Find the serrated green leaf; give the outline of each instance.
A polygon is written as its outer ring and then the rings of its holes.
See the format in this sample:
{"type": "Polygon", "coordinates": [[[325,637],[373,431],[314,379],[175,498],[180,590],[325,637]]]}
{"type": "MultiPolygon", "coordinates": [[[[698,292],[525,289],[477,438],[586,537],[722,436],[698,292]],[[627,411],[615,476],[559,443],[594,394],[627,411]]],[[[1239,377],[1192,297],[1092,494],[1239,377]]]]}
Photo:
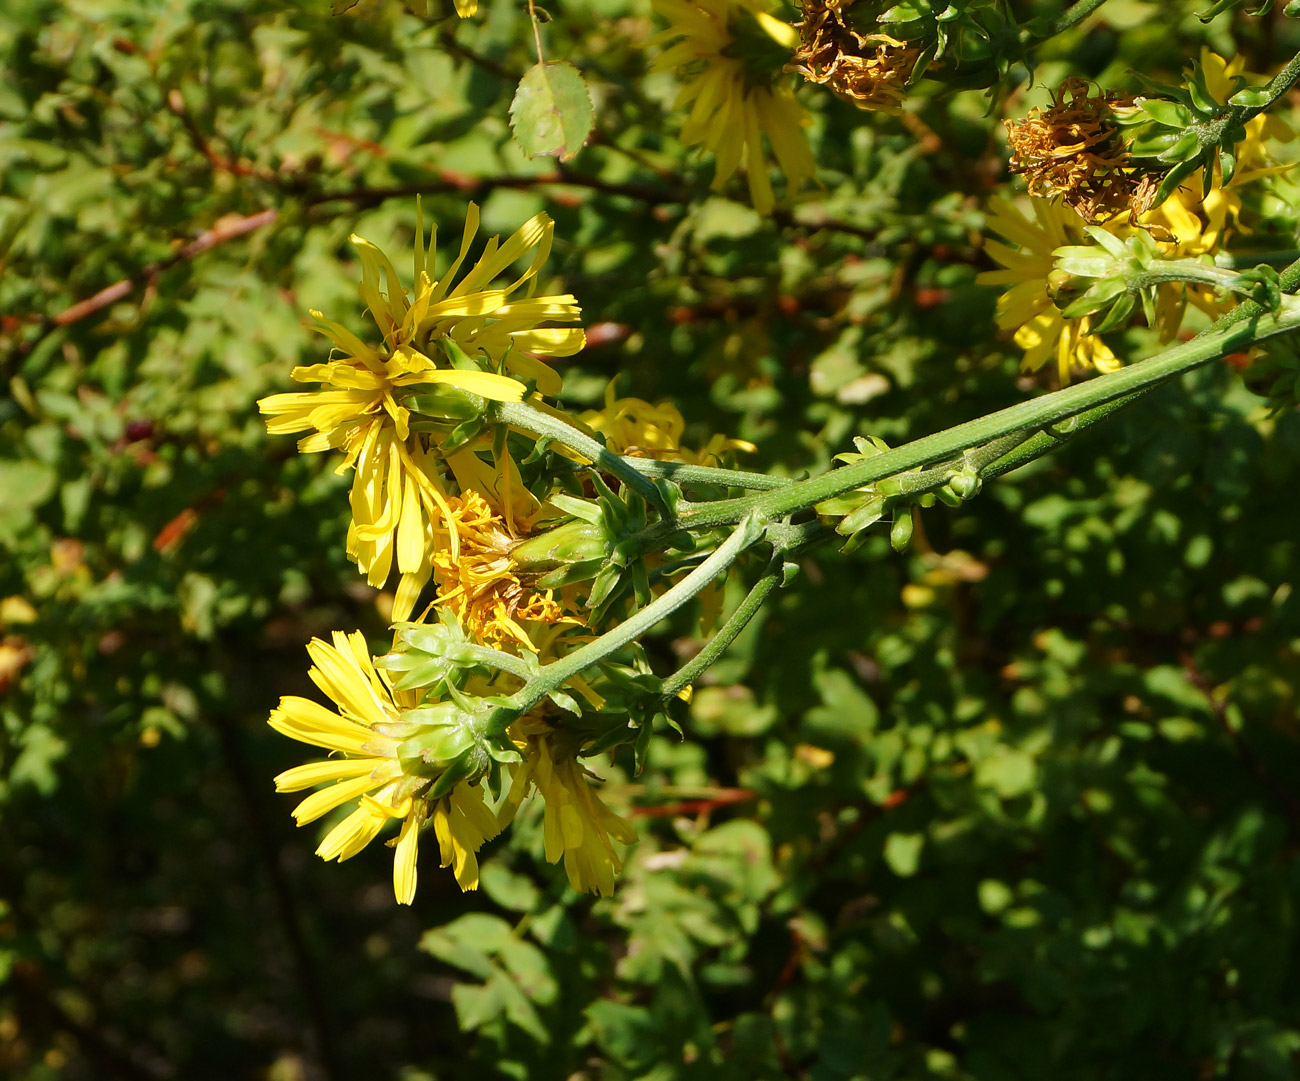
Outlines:
{"type": "Polygon", "coordinates": [[[520,81],[510,108],[511,125],[516,141],[528,156],[552,155],[563,161],[571,159],[583,145],[593,126],[594,114],[588,90],[578,70],[563,60],[535,64],[520,81]]]}

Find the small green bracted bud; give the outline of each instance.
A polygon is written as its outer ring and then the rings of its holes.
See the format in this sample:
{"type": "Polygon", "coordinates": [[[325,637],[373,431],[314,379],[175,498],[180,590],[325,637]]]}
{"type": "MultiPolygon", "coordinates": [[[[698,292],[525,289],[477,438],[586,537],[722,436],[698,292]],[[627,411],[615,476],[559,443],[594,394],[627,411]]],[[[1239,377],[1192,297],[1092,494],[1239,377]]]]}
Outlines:
{"type": "Polygon", "coordinates": [[[962,501],[968,500],[978,494],[982,486],[982,480],[974,469],[968,468],[953,476],[947,485],[955,495],[962,501]]]}
{"type": "Polygon", "coordinates": [[[437,798],[449,792],[459,781],[480,779],[495,763],[514,753],[501,734],[504,730],[500,715],[508,706],[507,700],[498,696],[482,697],[465,694],[449,687],[450,697],[443,701],[405,711],[397,722],[387,725],[382,735],[399,740],[398,757],[408,765],[408,772],[420,772],[435,780],[428,798],[437,798]]]}
{"type": "Polygon", "coordinates": [[[891,526],[890,535],[891,546],[895,552],[903,552],[910,544],[913,532],[913,515],[910,507],[905,507],[897,511],[891,526]]]}
{"type": "Polygon", "coordinates": [[[448,610],[444,608],[438,610],[439,622],[434,624],[414,623],[399,624],[397,628],[398,649],[407,653],[414,653],[441,660],[454,667],[468,667],[476,664],[471,643],[453,614],[448,610]]]}

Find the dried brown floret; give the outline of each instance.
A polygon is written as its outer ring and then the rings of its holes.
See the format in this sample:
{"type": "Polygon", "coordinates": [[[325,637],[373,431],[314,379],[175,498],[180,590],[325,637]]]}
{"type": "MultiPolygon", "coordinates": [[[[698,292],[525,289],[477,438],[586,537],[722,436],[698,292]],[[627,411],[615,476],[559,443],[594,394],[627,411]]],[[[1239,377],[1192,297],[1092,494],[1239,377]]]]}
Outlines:
{"type": "Polygon", "coordinates": [[[1052,104],[1044,111],[1034,107],[1023,121],[1005,120],[1011,152],[1010,170],[1024,175],[1030,194],[1047,198],[1058,197],[1088,221],[1095,224],[1129,212],[1135,217],[1149,208],[1159,185],[1159,177],[1130,157],[1120,133],[1115,111],[1134,108],[1132,97],[1116,92],[1090,93],[1088,84],[1083,79],[1069,78],[1052,94],[1052,104]]]}
{"type": "Polygon", "coordinates": [[[882,33],[861,34],[846,19],[846,13],[856,0],[802,0],[803,19],[800,24],[800,45],[787,69],[802,75],[810,82],[827,86],[840,97],[863,109],[898,112],[906,87],[922,50],[882,33]]]}

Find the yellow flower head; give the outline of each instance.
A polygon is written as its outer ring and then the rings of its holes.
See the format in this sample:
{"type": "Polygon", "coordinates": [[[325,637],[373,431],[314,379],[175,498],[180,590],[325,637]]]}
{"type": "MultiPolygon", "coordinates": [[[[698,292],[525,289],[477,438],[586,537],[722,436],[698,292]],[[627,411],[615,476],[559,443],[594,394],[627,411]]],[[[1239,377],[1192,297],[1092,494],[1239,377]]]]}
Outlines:
{"type": "Polygon", "coordinates": [[[500,648],[513,642],[535,653],[536,649],[524,624],[531,621],[547,624],[582,622],[566,614],[549,591],[539,592],[522,583],[509,553],[519,540],[508,532],[503,519],[478,492],[470,491],[449,500],[450,511],[444,527],[459,535],[459,558],[453,559],[445,546],[434,555],[433,571],[438,590],[438,605],[448,607],[471,639],[500,648]]]}
{"type": "Polygon", "coordinates": [[[579,417],[585,426],[603,435],[610,450],[621,455],[710,466],[717,464],[723,454],[734,449],[755,453],[757,449],[752,443],[715,434],[701,450],[682,448],[680,441],[685,429],[685,423],[679,410],[668,401],[655,405],[637,398],[615,398],[613,383],[606,388],[604,409],[590,410],[579,417]]]}
{"type": "Polygon", "coordinates": [[[713,189],[721,189],[743,163],[755,209],[766,215],[774,206],[774,196],[762,146],[765,133],[792,192],[815,175],[815,166],[803,129],[807,117],[789,86],[777,80],[795,42],[794,28],[769,15],[767,0],[652,0],[652,9],[672,24],[655,42],[675,41],[654,63],[652,71],[678,70],[684,83],[673,108],[691,107],[680,136],[686,145],[701,145],[717,157],[713,189]],[[775,62],[768,64],[766,55],[775,56],[775,62]]]}
{"type": "Polygon", "coordinates": [[[325,785],[305,798],[292,813],[302,826],[346,804],[356,802],[354,810],[326,834],[316,851],[324,859],[346,860],[364,849],[390,820],[402,823],[395,843],[394,888],[398,903],[410,904],[415,894],[418,835],[423,825],[431,818],[441,847],[442,867],[452,865],[461,889],[476,889],[478,880],[476,851],[499,831],[496,821],[484,802],[482,788],[465,779],[436,801],[427,796],[436,777],[419,772],[420,762],[399,757],[400,740],[396,735],[402,711],[417,705],[418,692],[394,690],[384,674],[377,670],[360,633],[334,633],[332,645],[316,638],[307,646],[313,662],[309,677],[339,707],[336,713],[313,701],[295,696],[284,696],[268,720],[272,728],[289,737],[343,756],[291,768],[275,778],[277,791],[292,792],[325,785]]]}
{"type": "Polygon", "coordinates": [[[434,523],[446,515],[446,496],[435,448],[410,428],[410,412],[401,401],[404,390],[418,385],[447,384],[495,401],[521,401],[530,379],[544,395],[559,393],[559,374],[532,354],[563,356],[580,351],[585,341],[582,329],[539,327],[544,321],[575,322],[581,313],[572,295],[532,296],[537,276],[550,251],[554,225],[546,214],[537,214],[503,244],[494,236],[473,268],[456,281],[478,229],[478,208],[471,202],[457,259],[441,278],[430,277],[436,253],[436,232],[425,249],[422,220],[417,218],[413,295],[408,295],[387,257],[374,244],[353,236],[362,265],[361,294],[379,330],[381,343],[371,347],[345,327],[313,311],[319,329],[342,355],[323,363],[294,368],[295,381],[324,383],[327,390],[274,394],[258,402],[272,434],[311,431],[298,444],[303,453],[342,448],[346,455],[337,472],[354,469],[348,551],[373,586],[385,583],[395,560],[401,576],[393,619],[405,620],[430,573],[434,523]],[[447,340],[481,366],[476,371],[450,367],[439,344],[447,340]],[[493,280],[531,252],[529,268],[508,287],[492,287],[493,280]]]}
{"type": "Polygon", "coordinates": [[[607,896],[613,892],[614,875],[622,869],[622,862],[610,839],[626,844],[634,843],[637,835],[629,823],[609,810],[599,798],[588,778],[594,777],[577,761],[577,747],[562,750],[557,730],[545,720],[526,717],[512,726],[511,735],[525,759],[513,777],[512,785],[501,812],[501,826],[507,825],[528,793],[535,788],[544,800],[544,842],[546,859],[553,864],[562,860],[573,889],[607,896]]]}
{"type": "Polygon", "coordinates": [[[1070,207],[1040,199],[1030,199],[1035,217],[1032,221],[1006,199],[990,199],[989,229],[1006,239],[1013,247],[988,238],[984,249],[1003,269],[981,273],[976,280],[983,284],[1000,284],[1010,286],[997,300],[997,324],[1001,330],[1014,330],[1014,342],[1026,351],[1021,366],[1032,372],[1055,355],[1062,384],[1069,382],[1072,367],[1095,368],[1102,371],[1116,370],[1121,364],[1101,338],[1089,334],[1089,318],[1065,319],[1048,292],[1048,280],[1055,267],[1053,252],[1059,247],[1085,243],[1084,220],[1070,207]]]}

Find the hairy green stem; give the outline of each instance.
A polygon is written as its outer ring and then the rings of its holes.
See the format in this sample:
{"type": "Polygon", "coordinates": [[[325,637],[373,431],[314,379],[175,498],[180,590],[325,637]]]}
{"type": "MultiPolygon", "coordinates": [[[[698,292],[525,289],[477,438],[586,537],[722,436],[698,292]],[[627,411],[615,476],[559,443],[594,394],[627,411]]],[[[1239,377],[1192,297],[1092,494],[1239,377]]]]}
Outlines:
{"type": "Polygon", "coordinates": [[[650,477],[667,479],[682,484],[704,484],[755,490],[771,490],[784,487],[796,482],[791,479],[725,468],[700,466],[677,462],[622,456],[625,463],[631,468],[650,477]]]}
{"type": "Polygon", "coordinates": [[[531,708],[570,679],[610,654],[637,639],[696,595],[728,568],[741,553],[763,536],[762,526],[756,519],[746,518],[708,558],[674,586],[652,602],[631,615],[625,622],[561,658],[545,666],[519,691],[510,699],[510,713],[494,720],[489,734],[498,734],[517,716],[531,708]]]}
{"type": "Polygon", "coordinates": [[[767,571],[755,584],[739,606],[698,654],[663,681],[662,696],[666,701],[677,695],[717,661],[758,611],[772,591],[780,584],[784,574],[782,563],[778,559],[774,568],[767,571]]]}
{"type": "MultiPolygon", "coordinates": [[[[1153,390],[1158,384],[1151,384],[1131,394],[1108,402],[1074,416],[1070,422],[1068,430],[1046,430],[1036,434],[1009,454],[988,466],[981,475],[986,479],[1001,476],[1036,458],[1078,435],[1153,390]]],[[[1263,313],[1262,307],[1254,301],[1245,301],[1219,319],[1211,330],[1221,329],[1256,319],[1263,313]]],[[[1300,252],[1290,253],[1293,261],[1279,274],[1279,283],[1283,293],[1291,294],[1300,288],[1300,252]]]]}
{"type": "Polygon", "coordinates": [[[1292,88],[1300,79],[1300,53],[1298,53],[1262,88],[1265,96],[1258,104],[1247,106],[1234,106],[1224,121],[1225,125],[1232,122],[1244,124],[1269,108],[1292,88]]]}
{"type": "Polygon", "coordinates": [[[1034,434],[1007,453],[993,460],[979,471],[982,480],[994,479],[1014,470],[1056,449],[1114,413],[1125,407],[1155,387],[1149,387],[1125,397],[1107,403],[1068,419],[1059,426],[1052,426],[1034,434]]]}
{"type": "Polygon", "coordinates": [[[1132,276],[1129,283],[1131,293],[1149,286],[1172,282],[1187,282],[1207,285],[1220,290],[1249,296],[1249,291],[1241,289],[1238,279],[1243,270],[1254,269],[1250,266],[1236,271],[1209,265],[1194,259],[1176,259],[1157,262],[1132,276]]]}

